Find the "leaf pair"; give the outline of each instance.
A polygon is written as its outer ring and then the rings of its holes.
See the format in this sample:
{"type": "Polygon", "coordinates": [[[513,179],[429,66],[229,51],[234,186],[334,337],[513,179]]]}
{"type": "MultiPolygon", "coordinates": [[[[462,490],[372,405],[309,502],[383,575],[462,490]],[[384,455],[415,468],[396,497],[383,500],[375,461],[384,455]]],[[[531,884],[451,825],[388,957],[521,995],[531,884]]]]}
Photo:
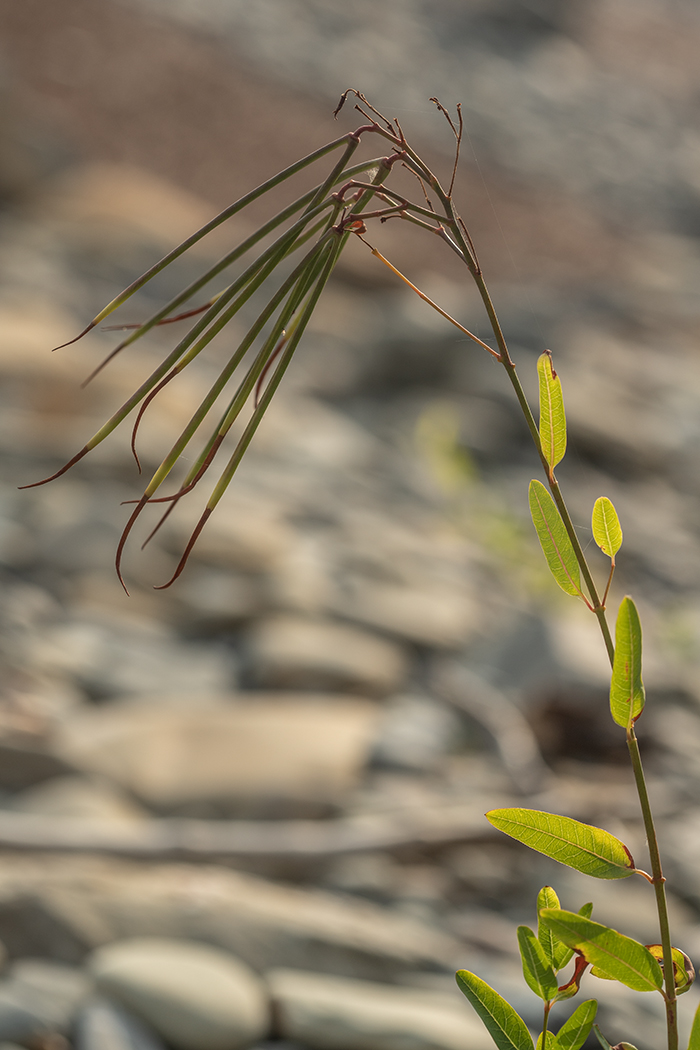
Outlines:
{"type": "MultiPolygon", "coordinates": [[[[550,494],[542,483],[533,478],[529,488],[529,502],[532,519],[544,554],[550,569],[559,586],[567,593],[573,596],[583,597],[580,582],[580,569],[576,554],[560,513],[550,494]]],[[[599,497],[594,506],[592,518],[592,529],[595,542],[614,564],[615,555],[620,548],[622,541],[622,531],[612,502],[606,497],[599,497]]]]}
{"type": "MultiPolygon", "coordinates": [[[[466,970],[461,970],[456,973],[457,984],[485,1025],[498,1050],[534,1050],[532,1038],[523,1020],[508,1002],[478,976],[466,970]]],[[[597,1009],[595,999],[581,1003],[556,1034],[548,1033],[545,1050],[580,1050],[591,1030],[597,1009]]]]}
{"type": "MultiPolygon", "coordinates": [[[[545,955],[556,974],[569,963],[573,955],[573,950],[555,937],[551,929],[540,918],[542,909],[561,909],[559,898],[551,886],[545,886],[539,891],[537,899],[538,925],[538,939],[544,950],[545,955]]],[[[579,914],[590,917],[593,906],[590,902],[579,908],[579,914]]],[[[562,998],[560,988],[558,997],[562,998]]]]}

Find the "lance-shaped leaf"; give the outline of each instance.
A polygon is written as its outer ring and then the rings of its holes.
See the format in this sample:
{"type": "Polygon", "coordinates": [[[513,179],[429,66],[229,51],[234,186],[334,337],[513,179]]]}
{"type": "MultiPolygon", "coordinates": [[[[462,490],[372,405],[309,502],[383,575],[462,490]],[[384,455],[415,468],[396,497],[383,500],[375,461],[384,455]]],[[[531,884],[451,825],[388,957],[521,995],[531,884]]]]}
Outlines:
{"type": "Polygon", "coordinates": [[[695,1013],[688,1045],[688,1050],[700,1050],[700,1004],[695,1013]]]}
{"type": "MultiPolygon", "coordinates": [[[[634,861],[627,847],[618,839],[605,830],[585,824],[568,817],[522,808],[506,808],[489,811],[486,815],[491,824],[508,835],[551,858],[586,874],[603,879],[615,879],[627,877],[635,871],[634,861]]],[[[558,936],[556,929],[552,927],[553,933],[558,936]]],[[[558,938],[568,944],[565,938],[558,938]]]]}
{"type": "MultiPolygon", "coordinates": [[[[574,954],[572,949],[568,948],[565,944],[555,939],[555,957],[553,963],[555,971],[563,969],[569,962],[574,954]]],[[[579,909],[578,914],[590,919],[594,905],[590,902],[585,904],[579,909]]]]}
{"type": "Polygon", "coordinates": [[[538,359],[537,366],[539,381],[539,395],[540,411],[539,432],[542,451],[547,462],[552,470],[565,456],[567,439],[565,413],[560,379],[554,370],[550,351],[545,351],[538,359]]]}
{"type": "Polygon", "coordinates": [[[473,973],[460,969],[456,974],[457,985],[472,1005],[484,1024],[499,1050],[533,1050],[532,1038],[524,1022],[511,1005],[484,981],[473,973]]]}
{"type": "Polygon", "coordinates": [[[533,478],[529,487],[529,503],[532,519],[544,554],[550,569],[560,587],[567,593],[576,596],[581,596],[579,567],[574,550],[559,512],[551,496],[542,483],[533,478]]]}
{"type": "Polygon", "coordinates": [[[556,996],[558,989],[557,981],[553,970],[539,941],[528,927],[523,925],[518,927],[517,934],[522,963],[524,978],[530,989],[544,1001],[550,1001],[556,996]]]}
{"type": "Polygon", "coordinates": [[[612,502],[606,497],[599,497],[594,504],[592,515],[592,530],[594,539],[599,548],[613,561],[622,544],[623,536],[618,517],[612,502]]]}
{"type": "Polygon", "coordinates": [[[556,1036],[554,1050],[580,1050],[588,1037],[595,1019],[598,1005],[596,1000],[591,999],[581,1003],[573,1013],[561,1027],[556,1036]]]}
{"type": "MultiPolygon", "coordinates": [[[[689,990],[695,980],[695,969],[691,960],[681,949],[671,947],[674,972],[674,982],[677,995],[682,994],[689,990]]],[[[657,960],[663,969],[663,946],[659,944],[650,944],[646,946],[657,960]]]]}
{"type": "Polygon", "coordinates": [[[560,909],[544,909],[541,915],[543,921],[550,925],[558,938],[583,955],[587,961],[624,985],[638,991],[653,991],[661,989],[663,981],[662,971],[656,959],[644,945],[609,928],[577,914],[560,909]]]}
{"type": "Polygon", "coordinates": [[[556,965],[556,947],[564,947],[555,938],[550,928],[543,923],[539,917],[541,910],[545,908],[552,909],[560,908],[560,901],[554,889],[549,886],[544,886],[539,892],[537,898],[538,930],[538,938],[548,962],[552,965],[555,971],[562,968],[556,965]]]}
{"type": "Polygon", "coordinates": [[[613,719],[620,726],[628,728],[633,724],[642,712],[645,701],[645,693],[641,675],[642,667],[642,632],[638,613],[632,598],[624,597],[620,605],[616,625],[616,635],[615,652],[610,692],[610,706],[613,719]]]}

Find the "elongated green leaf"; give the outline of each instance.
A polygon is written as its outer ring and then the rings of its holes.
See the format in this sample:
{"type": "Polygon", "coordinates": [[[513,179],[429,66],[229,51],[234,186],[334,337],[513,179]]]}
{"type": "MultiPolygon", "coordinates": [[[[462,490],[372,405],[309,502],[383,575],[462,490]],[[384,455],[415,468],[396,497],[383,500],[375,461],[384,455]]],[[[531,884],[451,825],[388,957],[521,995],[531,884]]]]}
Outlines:
{"type": "Polygon", "coordinates": [[[616,625],[616,642],[610,693],[610,706],[613,719],[618,725],[628,728],[635,722],[642,712],[645,702],[645,693],[641,675],[642,667],[642,632],[637,609],[631,598],[625,596],[620,605],[616,625]]]}
{"type": "Polygon", "coordinates": [[[700,1004],[695,1013],[688,1045],[688,1050],[700,1050],[700,1004]]]}
{"type": "Polygon", "coordinates": [[[457,983],[460,989],[470,1002],[482,1020],[499,1050],[533,1050],[532,1038],[524,1022],[511,1005],[479,977],[466,970],[459,970],[456,975],[457,983]]]}
{"type": "Polygon", "coordinates": [[[552,965],[555,971],[561,968],[555,964],[557,947],[561,943],[556,941],[551,931],[539,918],[540,911],[544,908],[560,908],[560,903],[557,895],[551,886],[544,886],[538,893],[537,902],[538,924],[538,938],[543,949],[548,962],[552,965]]]}
{"type": "Polygon", "coordinates": [[[658,962],[645,946],[603,925],[571,912],[560,909],[544,909],[541,916],[544,922],[550,924],[556,936],[571,947],[582,953],[586,960],[626,986],[638,991],[652,991],[661,989],[663,981],[662,972],[658,962]]]}
{"type": "MultiPolygon", "coordinates": [[[[556,972],[564,968],[569,962],[574,954],[573,950],[555,938],[555,956],[553,962],[553,966],[556,972]]],[[[579,909],[578,914],[590,919],[594,905],[590,902],[585,904],[579,909]]]]}
{"type": "Polygon", "coordinates": [[[539,432],[542,451],[550,467],[554,468],[565,456],[567,439],[565,413],[560,379],[553,368],[551,352],[547,350],[538,359],[537,366],[539,381],[540,418],[539,432]]]}
{"type": "MultiPolygon", "coordinates": [[[[608,832],[564,816],[522,808],[495,809],[485,814],[491,824],[508,835],[553,859],[593,877],[604,879],[615,879],[627,877],[635,871],[635,864],[626,846],[618,839],[608,832]]],[[[558,936],[556,930],[552,927],[554,934],[558,936]]]]}
{"type": "Polygon", "coordinates": [[[542,1033],[539,1034],[536,1045],[536,1050],[543,1050],[543,1046],[548,1050],[554,1050],[555,1046],[555,1036],[551,1031],[547,1031],[545,1041],[542,1037],[542,1033]]]}
{"type": "Polygon", "coordinates": [[[613,1050],[611,1045],[602,1033],[598,1025],[594,1025],[593,1028],[596,1036],[603,1050],[613,1050]]]}
{"type": "Polygon", "coordinates": [[[596,1000],[592,999],[580,1004],[558,1031],[553,1050],[580,1050],[589,1035],[595,1019],[598,1005],[596,1000]]]}
{"type": "Polygon", "coordinates": [[[594,540],[603,553],[613,560],[622,545],[623,535],[617,514],[611,501],[606,497],[599,497],[595,502],[592,514],[592,528],[594,540]]]}
{"type": "Polygon", "coordinates": [[[557,981],[553,970],[539,941],[528,927],[523,925],[518,927],[517,933],[525,981],[533,992],[545,1001],[550,1001],[555,997],[558,989],[557,981]]]}
{"type": "Polygon", "coordinates": [[[580,596],[580,571],[572,545],[559,512],[552,498],[542,483],[533,478],[529,487],[529,502],[532,519],[544,554],[550,569],[560,587],[567,593],[576,596],[580,596]]]}

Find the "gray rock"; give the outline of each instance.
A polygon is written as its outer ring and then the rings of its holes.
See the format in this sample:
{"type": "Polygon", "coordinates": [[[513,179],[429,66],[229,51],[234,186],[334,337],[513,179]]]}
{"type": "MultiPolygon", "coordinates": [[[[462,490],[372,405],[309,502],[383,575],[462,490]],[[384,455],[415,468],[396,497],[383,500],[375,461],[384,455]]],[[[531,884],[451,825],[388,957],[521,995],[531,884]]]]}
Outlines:
{"type": "Polygon", "coordinates": [[[463,735],[458,717],[453,711],[425,696],[411,695],[399,695],[390,701],[373,747],[373,764],[386,767],[425,772],[435,769],[446,753],[453,750],[463,735]]]}
{"type": "Polygon", "coordinates": [[[272,970],[267,976],[280,1035],[319,1050],[486,1050],[491,1044],[489,1035],[456,990],[452,995],[344,979],[323,974],[286,970],[272,970]]]}
{"type": "Polygon", "coordinates": [[[61,964],[40,959],[26,959],[17,962],[12,968],[9,978],[0,985],[0,1039],[24,1041],[45,1032],[67,1032],[82,1001],[89,993],[92,982],[80,971],[61,964]]]}
{"type": "Polygon", "coordinates": [[[400,686],[407,672],[406,658],[400,647],[358,628],[333,622],[289,616],[278,616],[256,624],[248,639],[249,655],[253,677],[259,684],[270,687],[345,690],[372,695],[385,695],[400,686]]]}
{"type": "Polygon", "coordinates": [[[49,865],[41,858],[7,856],[0,872],[0,936],[12,954],[48,954],[71,962],[85,957],[90,950],[120,938],[146,936],[185,938],[211,944],[234,953],[259,972],[274,966],[322,969],[331,973],[372,980],[393,980],[406,971],[449,972],[461,956],[460,943],[439,929],[388,908],[323,891],[279,885],[260,878],[220,868],[179,864],[149,865],[94,858],[55,857],[49,865]]]}
{"type": "Polygon", "coordinates": [[[471,639],[479,625],[479,615],[477,603],[469,593],[466,580],[459,580],[460,586],[430,582],[400,583],[349,576],[345,580],[330,604],[333,611],[348,618],[414,643],[448,649],[462,647],[471,639]]]}
{"type": "Polygon", "coordinates": [[[78,817],[111,821],[132,821],[142,819],[147,816],[146,811],[113,784],[103,779],[71,776],[53,778],[16,796],[12,801],[12,808],[21,812],[59,817],[78,817]]]}
{"type": "Polygon", "coordinates": [[[76,1050],[164,1050],[164,1045],[155,1032],[126,1010],[118,1005],[107,1000],[97,998],[86,1003],[76,1020],[74,1035],[76,1050]]]}
{"type": "Polygon", "coordinates": [[[228,655],[217,646],[183,641],[156,623],[129,624],[120,619],[94,615],[90,620],[68,620],[43,629],[27,643],[28,657],[34,666],[47,673],[72,677],[90,694],[100,698],[133,694],[179,692],[225,692],[233,683],[233,665],[228,655]]]}
{"type": "Polygon", "coordinates": [[[193,942],[150,938],[142,938],[118,942],[98,950],[90,961],[89,966],[99,989],[148,1022],[171,1045],[180,1050],[235,1050],[248,1045],[265,1035],[269,1027],[268,1005],[264,985],[248,967],[233,956],[214,948],[193,942]]]}
{"type": "Polygon", "coordinates": [[[354,698],[281,694],[249,694],[228,704],[205,706],[197,709],[141,701],[79,711],[61,725],[54,745],[58,754],[86,772],[109,777],[153,807],[169,810],[192,804],[282,800],[287,807],[291,801],[308,804],[335,803],[356,781],[368,755],[380,709],[370,702],[354,698]]]}

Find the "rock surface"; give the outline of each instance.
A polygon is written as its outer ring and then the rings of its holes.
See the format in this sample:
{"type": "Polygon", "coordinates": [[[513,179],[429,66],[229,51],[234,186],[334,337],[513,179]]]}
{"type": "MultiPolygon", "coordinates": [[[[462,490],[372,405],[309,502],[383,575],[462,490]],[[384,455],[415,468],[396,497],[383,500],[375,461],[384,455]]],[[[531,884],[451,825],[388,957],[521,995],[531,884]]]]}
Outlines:
{"type": "Polygon", "coordinates": [[[76,1020],[75,1029],[75,1038],[76,1050],[164,1050],[164,1045],[155,1032],[134,1016],[116,1004],[107,1000],[96,998],[86,1003],[76,1020]]]}
{"type": "Polygon", "coordinates": [[[335,803],[356,782],[366,760],[379,714],[375,705],[361,699],[312,695],[255,693],[233,697],[229,704],[195,708],[140,702],[82,711],[62,723],[56,735],[55,752],[78,768],[110,778],[152,806],[167,810],[194,804],[217,803],[278,802],[284,805],[335,803]]]}
{"type": "Polygon", "coordinates": [[[208,946],[189,941],[144,938],[116,942],[97,951],[89,961],[89,967],[99,989],[145,1020],[171,1045],[180,1050],[235,1050],[248,1046],[267,1033],[269,1024],[268,1007],[264,986],[252,971],[234,956],[208,946]]]}
{"type": "Polygon", "coordinates": [[[233,953],[258,972],[279,965],[304,969],[322,966],[327,972],[372,980],[395,980],[401,973],[420,970],[449,971],[461,956],[461,943],[438,928],[386,907],[317,890],[281,885],[249,875],[208,866],[145,865],[113,860],[54,858],[49,870],[41,860],[8,857],[0,877],[0,934],[12,956],[33,952],[73,961],[83,958],[93,949],[124,937],[153,936],[201,941],[233,953]]]}
{"type": "Polygon", "coordinates": [[[266,975],[272,998],[279,1032],[282,1036],[318,1050],[486,1050],[491,1045],[489,1035],[458,996],[342,979],[325,974],[287,970],[273,970],[266,975]]]}
{"type": "Polygon", "coordinates": [[[400,686],[408,671],[407,660],[399,647],[359,629],[329,621],[318,621],[287,616],[260,621],[249,637],[249,655],[253,677],[260,686],[294,689],[346,690],[366,695],[386,695],[400,686]]]}

